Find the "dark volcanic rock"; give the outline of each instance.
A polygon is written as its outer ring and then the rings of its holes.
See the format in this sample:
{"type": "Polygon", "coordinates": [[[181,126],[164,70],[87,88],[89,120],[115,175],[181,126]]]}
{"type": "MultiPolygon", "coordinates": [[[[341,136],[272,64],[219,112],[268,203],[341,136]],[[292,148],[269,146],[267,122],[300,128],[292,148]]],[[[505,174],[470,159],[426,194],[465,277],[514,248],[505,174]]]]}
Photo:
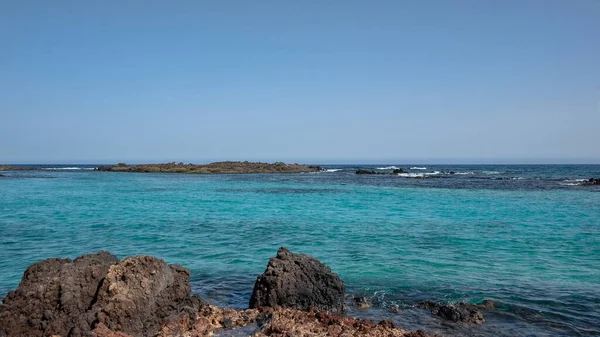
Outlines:
{"type": "Polygon", "coordinates": [[[355,170],[355,174],[376,175],[393,175],[401,173],[406,173],[406,171],[404,169],[400,168],[399,169],[395,169],[391,172],[380,172],[372,170],[360,169],[359,168],[356,172],[355,170]]]}
{"type": "Polygon", "coordinates": [[[377,174],[377,172],[363,169],[360,169],[355,172],[357,174],[377,174]]]}
{"type": "Polygon", "coordinates": [[[190,296],[189,270],[176,265],[167,265],[164,261],[151,257],[141,256],[128,258],[120,262],[113,254],[103,251],[95,254],[81,256],[73,261],[69,259],[48,259],[32,265],[26,270],[17,290],[9,293],[0,306],[0,336],[43,336],[60,335],[66,337],[87,336],[100,322],[114,331],[120,331],[135,336],[151,336],[157,333],[163,323],[174,318],[190,315],[195,316],[200,305],[200,298],[190,296]]]}
{"type": "Polygon", "coordinates": [[[583,185],[587,186],[596,185],[600,185],[600,178],[590,178],[589,180],[583,183],[583,185]]]}
{"type": "Polygon", "coordinates": [[[276,257],[271,258],[264,273],[257,278],[250,301],[250,309],[264,306],[271,307],[278,306],[294,308],[302,310],[308,310],[313,307],[322,310],[326,310],[334,312],[344,312],[344,283],[336,274],[332,273],[330,268],[324,265],[314,258],[308,255],[292,253],[283,246],[278,251],[276,257]]]}
{"type": "Polygon", "coordinates": [[[111,265],[117,262],[117,258],[108,252],[102,251],[95,254],[81,256],[73,261],[69,259],[48,259],[34,264],[27,268],[16,291],[8,293],[0,308],[0,319],[2,323],[0,330],[0,336],[36,336],[49,335],[76,336],[78,331],[88,330],[91,323],[86,312],[93,303],[100,283],[111,265]]]}
{"type": "Polygon", "coordinates": [[[419,303],[416,306],[422,309],[429,310],[434,314],[443,318],[457,323],[474,324],[481,324],[485,322],[483,315],[481,310],[494,310],[494,302],[490,300],[486,300],[481,304],[479,305],[467,303],[444,304],[427,301],[419,303]]]}

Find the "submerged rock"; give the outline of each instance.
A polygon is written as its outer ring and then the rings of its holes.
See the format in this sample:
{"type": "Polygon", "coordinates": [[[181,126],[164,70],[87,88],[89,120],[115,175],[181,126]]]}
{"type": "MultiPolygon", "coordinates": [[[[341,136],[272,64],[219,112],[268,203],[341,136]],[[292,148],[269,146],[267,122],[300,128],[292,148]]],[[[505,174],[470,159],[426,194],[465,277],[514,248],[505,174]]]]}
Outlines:
{"type": "Polygon", "coordinates": [[[453,304],[444,304],[427,301],[416,304],[419,308],[431,311],[435,315],[456,323],[473,324],[483,324],[485,321],[481,310],[493,310],[495,306],[493,301],[489,300],[485,300],[482,304],[459,303],[453,304]]]}
{"type": "Polygon", "coordinates": [[[264,273],[257,278],[250,301],[250,308],[279,306],[307,310],[314,307],[320,310],[326,310],[340,313],[344,311],[344,284],[337,274],[332,273],[331,269],[312,257],[304,254],[294,254],[284,247],[280,247],[275,258],[271,258],[264,273]]]}
{"type": "Polygon", "coordinates": [[[359,296],[352,298],[353,305],[360,309],[363,310],[371,307],[372,305],[371,303],[366,297],[362,296],[359,296]]]}

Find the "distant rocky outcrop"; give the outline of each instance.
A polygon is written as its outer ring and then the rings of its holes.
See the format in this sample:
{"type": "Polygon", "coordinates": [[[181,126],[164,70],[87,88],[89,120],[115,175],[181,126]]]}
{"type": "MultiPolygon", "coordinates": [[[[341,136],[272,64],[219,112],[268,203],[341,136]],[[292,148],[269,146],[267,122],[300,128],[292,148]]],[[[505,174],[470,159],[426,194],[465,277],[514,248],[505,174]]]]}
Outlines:
{"type": "Polygon", "coordinates": [[[0,164],[0,171],[28,171],[39,170],[39,168],[26,166],[20,166],[8,165],[4,165],[0,164]]]}
{"type": "Polygon", "coordinates": [[[239,174],[262,173],[298,173],[319,172],[324,170],[320,166],[296,164],[286,164],[282,162],[271,163],[228,161],[226,162],[216,162],[204,165],[187,164],[174,162],[161,164],[151,164],[129,165],[121,163],[111,166],[100,166],[94,169],[98,171],[121,172],[165,173],[213,174],[239,174]]]}
{"type": "Polygon", "coordinates": [[[355,172],[357,174],[377,175],[394,175],[402,173],[406,173],[405,169],[399,168],[398,169],[394,169],[390,172],[384,172],[376,171],[372,170],[360,169],[355,172]]]}
{"type": "Polygon", "coordinates": [[[250,308],[279,306],[307,310],[311,308],[339,313],[344,312],[344,283],[336,274],[332,273],[331,269],[311,256],[302,254],[294,254],[284,247],[280,247],[275,258],[271,258],[264,273],[257,278],[250,301],[250,308]]]}
{"type": "Polygon", "coordinates": [[[469,324],[483,324],[485,321],[482,310],[493,310],[495,306],[493,301],[489,300],[485,300],[482,304],[461,303],[451,304],[436,303],[428,301],[418,303],[417,306],[422,309],[429,310],[435,315],[456,323],[469,324]]]}
{"type": "Polygon", "coordinates": [[[583,185],[588,186],[596,185],[600,185],[600,178],[590,178],[590,179],[584,182],[583,185]]]}

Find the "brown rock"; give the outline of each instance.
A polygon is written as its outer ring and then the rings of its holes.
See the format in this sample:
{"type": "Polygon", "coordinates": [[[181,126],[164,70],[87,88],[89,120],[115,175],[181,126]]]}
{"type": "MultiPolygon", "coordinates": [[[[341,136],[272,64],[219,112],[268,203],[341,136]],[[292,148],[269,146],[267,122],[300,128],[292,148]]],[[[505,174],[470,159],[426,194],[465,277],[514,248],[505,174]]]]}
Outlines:
{"type": "Polygon", "coordinates": [[[181,266],[173,265],[167,265],[163,260],[147,256],[129,257],[115,265],[111,266],[98,293],[98,299],[95,307],[99,308],[98,321],[107,325],[110,329],[127,333],[136,336],[151,336],[157,333],[162,323],[172,316],[178,314],[185,304],[199,306],[199,298],[195,301],[189,297],[190,292],[189,271],[181,266]]]}
{"type": "Polygon", "coordinates": [[[0,336],[47,336],[51,335],[72,336],[80,335],[82,330],[88,331],[92,318],[85,313],[95,300],[96,292],[103,277],[110,266],[118,260],[115,256],[105,251],[99,253],[81,256],[73,261],[69,259],[48,259],[34,264],[27,268],[16,291],[8,294],[0,308],[0,316],[2,323],[0,330],[0,336]]]}

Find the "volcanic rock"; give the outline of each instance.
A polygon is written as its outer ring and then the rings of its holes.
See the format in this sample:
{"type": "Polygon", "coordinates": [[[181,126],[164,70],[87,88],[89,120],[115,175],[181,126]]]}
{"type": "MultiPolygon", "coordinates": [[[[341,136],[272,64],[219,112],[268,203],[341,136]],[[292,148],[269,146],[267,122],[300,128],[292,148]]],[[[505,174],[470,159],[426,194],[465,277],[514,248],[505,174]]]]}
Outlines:
{"type": "Polygon", "coordinates": [[[163,323],[182,315],[196,315],[200,302],[200,298],[190,296],[189,270],[176,265],[168,265],[162,260],[152,257],[141,256],[128,258],[121,262],[113,255],[105,251],[94,254],[85,255],[73,260],[52,258],[33,264],[26,270],[16,291],[9,292],[0,308],[0,336],[45,336],[58,335],[66,337],[87,336],[97,325],[103,332],[101,324],[115,332],[122,332],[138,337],[155,335],[163,323]]]}
{"type": "Polygon", "coordinates": [[[590,179],[584,182],[583,185],[589,186],[594,185],[600,185],[600,178],[590,178],[590,179]]]}
{"type": "Polygon", "coordinates": [[[280,247],[275,258],[271,258],[264,273],[257,278],[250,301],[250,308],[255,308],[265,306],[271,307],[278,306],[307,310],[314,308],[340,313],[344,311],[344,282],[326,266],[313,257],[302,254],[294,254],[284,247],[280,247]]]}
{"type": "Polygon", "coordinates": [[[452,304],[444,304],[427,301],[417,304],[417,307],[427,310],[429,310],[435,315],[456,323],[473,324],[483,324],[485,321],[481,310],[494,310],[494,302],[490,300],[486,300],[481,304],[460,303],[452,304]]]}

